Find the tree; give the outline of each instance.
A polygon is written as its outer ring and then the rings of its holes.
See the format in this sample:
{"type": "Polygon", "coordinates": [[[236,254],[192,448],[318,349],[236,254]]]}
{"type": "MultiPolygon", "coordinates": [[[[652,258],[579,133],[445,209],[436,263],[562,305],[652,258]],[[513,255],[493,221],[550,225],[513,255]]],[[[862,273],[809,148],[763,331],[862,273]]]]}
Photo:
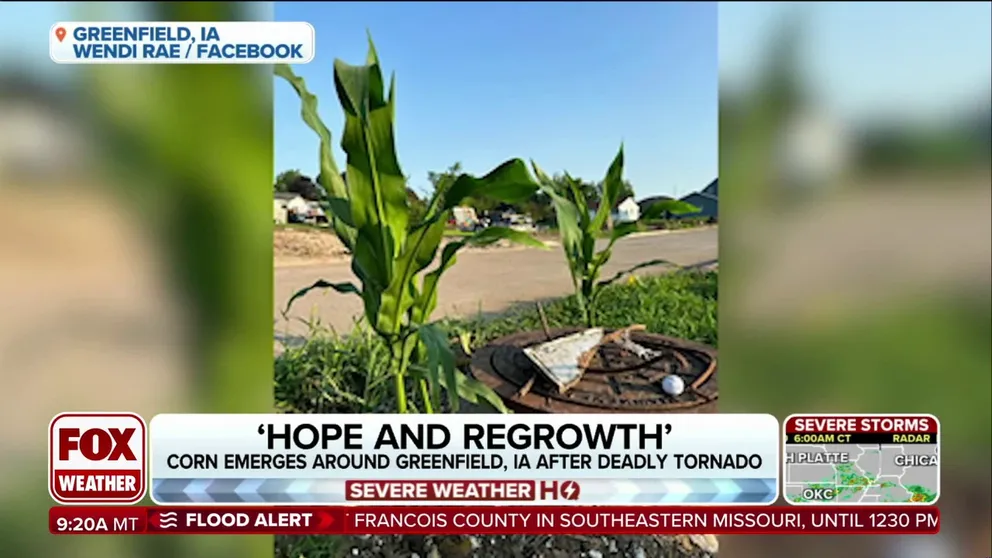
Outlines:
{"type": "Polygon", "coordinates": [[[274,188],[274,192],[288,192],[290,184],[291,184],[303,176],[299,170],[293,169],[284,171],[277,176],[275,181],[274,188]]]}
{"type": "Polygon", "coordinates": [[[410,211],[410,220],[415,223],[420,222],[426,214],[427,210],[427,202],[419,197],[415,191],[411,188],[407,186],[406,190],[407,194],[407,199],[410,211]]]}
{"type": "Polygon", "coordinates": [[[326,198],[326,194],[322,187],[308,177],[304,176],[300,176],[297,180],[293,181],[289,186],[288,191],[299,195],[309,201],[320,201],[326,198]]]}
{"type": "Polygon", "coordinates": [[[440,199],[443,203],[443,196],[444,192],[457,178],[463,172],[461,162],[455,162],[444,171],[440,172],[428,171],[428,180],[431,184],[433,189],[433,194],[440,196],[440,199]]]}
{"type": "Polygon", "coordinates": [[[525,202],[521,205],[520,209],[524,214],[529,215],[535,224],[544,224],[553,223],[555,217],[554,208],[551,197],[545,192],[540,190],[532,195],[530,199],[525,202]]]}
{"type": "Polygon", "coordinates": [[[624,180],[621,190],[621,195],[619,199],[622,201],[626,200],[628,198],[634,198],[636,202],[636,196],[635,191],[632,185],[628,180],[624,180]]]}

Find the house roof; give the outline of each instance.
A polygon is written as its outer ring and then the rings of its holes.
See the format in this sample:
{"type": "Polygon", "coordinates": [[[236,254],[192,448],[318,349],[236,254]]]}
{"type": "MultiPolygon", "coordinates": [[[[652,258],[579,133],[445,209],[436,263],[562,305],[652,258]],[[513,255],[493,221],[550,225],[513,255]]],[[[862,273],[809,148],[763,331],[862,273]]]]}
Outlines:
{"type": "Polygon", "coordinates": [[[692,198],[702,198],[714,201],[718,201],[718,196],[707,193],[704,191],[699,192],[695,192],[687,195],[681,198],[681,201],[686,201],[692,198]]]}
{"type": "Polygon", "coordinates": [[[718,178],[713,180],[710,184],[705,187],[702,191],[704,193],[714,197],[718,197],[718,178]]]}

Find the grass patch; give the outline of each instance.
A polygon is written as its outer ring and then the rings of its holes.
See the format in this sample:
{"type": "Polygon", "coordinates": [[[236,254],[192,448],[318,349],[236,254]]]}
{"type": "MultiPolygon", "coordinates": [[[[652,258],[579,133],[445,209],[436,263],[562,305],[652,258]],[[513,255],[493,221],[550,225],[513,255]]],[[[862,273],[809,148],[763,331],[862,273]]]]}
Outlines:
{"type": "MultiPolygon", "coordinates": [[[[317,324],[311,324],[312,333],[303,345],[286,349],[275,361],[274,392],[277,406],[281,411],[291,413],[352,413],[389,412],[393,411],[391,377],[388,368],[388,349],[377,336],[359,325],[347,335],[339,335],[317,324]]],[[[610,328],[621,327],[636,323],[643,324],[652,332],[717,346],[717,272],[691,272],[634,278],[603,291],[596,318],[600,325],[610,328]]],[[[516,332],[542,329],[540,318],[535,305],[525,305],[495,317],[480,316],[472,319],[450,319],[440,322],[453,338],[463,334],[470,335],[472,348],[477,348],[498,337],[516,332]]],[[[575,326],[582,323],[582,315],[573,296],[546,302],[544,309],[551,327],[575,326]]],[[[414,398],[411,402],[419,408],[420,402],[414,398]]]]}
{"type": "Polygon", "coordinates": [[[274,225],[274,230],[278,231],[289,230],[328,233],[334,232],[328,227],[323,227],[305,223],[283,223],[274,225]]]}
{"type": "MultiPolygon", "coordinates": [[[[717,346],[717,272],[688,272],[635,278],[607,288],[601,295],[595,317],[598,324],[608,328],[624,327],[635,323],[645,325],[648,331],[717,346]]],[[[496,317],[479,317],[475,319],[450,319],[441,322],[454,335],[465,332],[472,334],[473,347],[478,347],[498,337],[521,331],[540,330],[542,325],[535,305],[525,305],[496,317]]],[[[573,295],[544,304],[549,327],[578,326],[583,322],[581,313],[573,295]]]]}

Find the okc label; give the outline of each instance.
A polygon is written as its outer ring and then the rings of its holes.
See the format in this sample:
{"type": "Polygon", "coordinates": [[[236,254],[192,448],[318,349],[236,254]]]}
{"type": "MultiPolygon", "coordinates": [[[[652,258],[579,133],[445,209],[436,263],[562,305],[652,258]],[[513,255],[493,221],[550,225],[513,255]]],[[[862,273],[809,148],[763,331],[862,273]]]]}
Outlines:
{"type": "Polygon", "coordinates": [[[62,504],[137,503],[144,497],[146,489],[146,426],[144,420],[135,413],[61,413],[51,421],[49,433],[49,491],[54,500],[62,504]]]}

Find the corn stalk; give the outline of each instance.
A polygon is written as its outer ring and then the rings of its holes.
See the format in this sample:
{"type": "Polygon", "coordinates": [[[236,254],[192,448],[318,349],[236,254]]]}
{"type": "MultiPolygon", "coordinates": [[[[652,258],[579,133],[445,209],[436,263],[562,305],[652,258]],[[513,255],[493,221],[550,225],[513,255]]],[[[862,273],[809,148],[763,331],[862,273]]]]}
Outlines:
{"type": "Polygon", "coordinates": [[[700,209],[680,200],[668,200],[657,202],[646,209],[637,221],[620,223],[612,228],[604,249],[597,251],[596,244],[610,220],[611,211],[622,199],[624,154],[622,146],[611,164],[603,181],[600,204],[594,214],[583,191],[581,182],[565,173],[565,186],[556,186],[555,182],[532,161],[532,167],[541,185],[541,190],[551,198],[555,211],[560,238],[572,278],[576,301],[587,327],[595,327],[595,303],[604,288],[626,275],[647,267],[662,265],[677,265],[667,260],[661,259],[649,260],[623,270],[608,279],[600,280],[602,270],[612,255],[613,248],[617,241],[639,230],[639,221],[654,219],[665,213],[678,214],[694,213],[700,209]]]}
{"type": "Polygon", "coordinates": [[[544,244],[525,233],[493,226],[440,248],[452,209],[467,198],[482,195],[511,203],[526,199],[539,188],[522,159],[508,160],[481,178],[465,174],[458,176],[446,191],[435,193],[420,221],[412,221],[404,176],[396,154],[394,132],[395,104],[395,78],[390,79],[388,94],[376,50],[370,38],[366,64],[357,67],[336,59],[334,66],[335,89],[346,120],[340,144],[347,156],[345,173],[340,172],[332,153],[332,136],[318,114],[318,100],[286,64],[275,67],[276,75],[287,81],[300,96],[302,120],[319,136],[320,171],[329,199],[331,227],[351,253],[351,268],[360,283],[334,283],[319,281],[293,295],[286,307],[316,288],[358,295],[362,299],[365,320],[389,346],[398,412],[408,413],[407,380],[412,380],[420,388],[425,412],[433,412],[441,406],[442,391],[447,393],[452,410],[458,410],[461,399],[475,403],[483,401],[506,413],[506,408],[494,391],[459,371],[446,333],[429,319],[437,306],[438,286],[442,275],[456,263],[458,250],[468,245],[481,246],[504,240],[544,248],[544,244]]]}

